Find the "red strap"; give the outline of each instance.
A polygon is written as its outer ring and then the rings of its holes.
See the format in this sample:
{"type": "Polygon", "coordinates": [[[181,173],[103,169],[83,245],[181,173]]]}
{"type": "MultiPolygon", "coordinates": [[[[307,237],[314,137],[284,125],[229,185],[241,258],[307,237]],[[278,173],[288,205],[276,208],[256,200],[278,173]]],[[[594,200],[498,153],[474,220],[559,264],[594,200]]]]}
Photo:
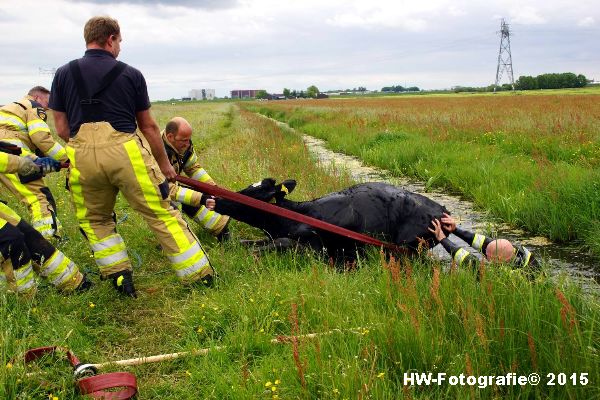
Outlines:
{"type": "Polygon", "coordinates": [[[203,193],[221,197],[230,200],[273,214],[315,227],[330,232],[350,238],[360,242],[386,248],[394,251],[406,254],[408,250],[398,245],[381,241],[372,237],[337,226],[324,221],[307,216],[290,210],[257,200],[251,197],[227,190],[214,185],[200,182],[190,178],[177,175],[175,179],[182,183],[198,190],[203,193]]]}
{"type": "Polygon", "coordinates": [[[66,349],[56,346],[49,346],[45,347],[40,347],[27,350],[24,355],[24,360],[26,364],[37,359],[47,354],[55,352],[61,350],[61,351],[66,349]]]}
{"type": "Polygon", "coordinates": [[[127,400],[133,398],[137,393],[137,382],[134,374],[126,372],[115,372],[92,376],[78,380],[77,384],[82,395],[88,395],[95,399],[112,400],[127,400]],[[105,391],[105,389],[116,389],[120,387],[120,390],[114,391],[105,391]]]}

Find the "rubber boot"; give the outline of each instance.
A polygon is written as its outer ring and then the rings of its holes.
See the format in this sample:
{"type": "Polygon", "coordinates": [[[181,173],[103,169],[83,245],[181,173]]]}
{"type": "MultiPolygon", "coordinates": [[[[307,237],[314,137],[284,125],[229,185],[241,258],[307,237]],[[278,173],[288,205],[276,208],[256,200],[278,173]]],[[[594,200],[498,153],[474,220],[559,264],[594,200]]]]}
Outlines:
{"type": "Polygon", "coordinates": [[[115,273],[108,276],[112,281],[113,285],[118,292],[128,297],[137,298],[136,290],[134,286],[132,272],[127,270],[115,273]]]}

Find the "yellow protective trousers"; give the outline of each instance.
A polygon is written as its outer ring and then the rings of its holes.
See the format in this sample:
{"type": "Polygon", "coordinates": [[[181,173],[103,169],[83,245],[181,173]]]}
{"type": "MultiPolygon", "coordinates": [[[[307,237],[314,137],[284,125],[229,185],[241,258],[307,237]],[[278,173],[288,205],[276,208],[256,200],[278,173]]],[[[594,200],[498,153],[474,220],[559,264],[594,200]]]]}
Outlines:
{"type": "Polygon", "coordinates": [[[49,189],[42,178],[25,184],[21,183],[17,174],[0,174],[0,183],[5,187],[22,203],[28,208],[31,220],[31,224],[44,238],[49,239],[55,236],[60,236],[61,224],[56,215],[56,205],[53,197],[49,189]]]}
{"type": "Polygon", "coordinates": [[[49,280],[58,289],[65,292],[69,292],[77,288],[83,280],[83,276],[75,263],[59,250],[55,248],[23,221],[14,211],[4,204],[0,202],[0,247],[9,249],[8,253],[17,251],[16,258],[2,255],[0,259],[2,266],[2,273],[0,273],[0,282],[7,283],[10,290],[20,293],[33,291],[37,287],[34,272],[49,280]],[[44,246],[38,246],[45,248],[44,253],[51,256],[45,258],[36,252],[32,255],[30,247],[32,239],[46,242],[44,246]],[[32,262],[32,256],[36,262],[32,262]]]}
{"type": "Polygon", "coordinates": [[[178,277],[185,283],[194,282],[213,272],[208,258],[200,244],[183,219],[179,211],[170,205],[168,184],[150,151],[149,145],[141,135],[115,131],[108,122],[83,123],[75,137],[70,140],[66,149],[70,161],[69,180],[71,195],[80,227],[89,242],[97,265],[103,277],[132,268],[122,237],[117,233],[113,213],[117,195],[120,191],[133,209],[140,213],[158,239],[178,277]]]}

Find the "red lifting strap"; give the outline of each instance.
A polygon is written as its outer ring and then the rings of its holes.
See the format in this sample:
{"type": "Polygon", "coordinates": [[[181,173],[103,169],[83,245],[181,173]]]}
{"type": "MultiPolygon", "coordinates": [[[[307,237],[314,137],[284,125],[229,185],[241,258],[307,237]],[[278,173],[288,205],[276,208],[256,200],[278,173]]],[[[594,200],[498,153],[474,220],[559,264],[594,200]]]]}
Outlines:
{"type": "Polygon", "coordinates": [[[81,394],[90,396],[95,399],[112,400],[127,400],[133,398],[137,392],[137,383],[135,375],[127,372],[115,372],[97,375],[77,380],[77,385],[81,394]],[[105,389],[116,389],[121,388],[117,391],[105,391],[105,389]]]}
{"type": "Polygon", "coordinates": [[[175,179],[182,183],[207,194],[224,198],[230,200],[273,214],[315,227],[326,231],[350,238],[363,243],[386,248],[399,253],[408,254],[408,250],[398,245],[381,241],[372,237],[337,226],[324,221],[301,214],[290,210],[257,200],[253,198],[212,185],[194,180],[190,178],[177,175],[175,179]]]}

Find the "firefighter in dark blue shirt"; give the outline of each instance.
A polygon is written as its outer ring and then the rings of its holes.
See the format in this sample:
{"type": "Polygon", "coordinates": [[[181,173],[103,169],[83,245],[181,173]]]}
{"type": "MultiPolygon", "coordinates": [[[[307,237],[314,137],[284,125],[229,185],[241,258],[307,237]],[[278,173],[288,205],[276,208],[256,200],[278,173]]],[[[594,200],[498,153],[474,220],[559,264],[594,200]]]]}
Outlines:
{"type": "Polygon", "coordinates": [[[139,70],[116,60],[120,51],[121,35],[118,21],[109,17],[93,17],[85,24],[84,35],[87,50],[82,58],[74,60],[58,69],[53,81],[50,102],[58,134],[67,142],[67,153],[70,160],[69,181],[71,195],[80,227],[91,247],[97,265],[103,278],[112,279],[115,289],[135,298],[131,264],[123,239],[115,230],[114,207],[119,190],[132,207],[141,214],[158,239],[177,276],[185,283],[202,282],[209,285],[213,282],[214,271],[202,247],[177,210],[170,205],[168,180],[173,180],[176,174],[166,155],[159,128],[150,112],[150,105],[145,79],[139,70]],[[135,132],[138,125],[141,133],[135,132]]]}

